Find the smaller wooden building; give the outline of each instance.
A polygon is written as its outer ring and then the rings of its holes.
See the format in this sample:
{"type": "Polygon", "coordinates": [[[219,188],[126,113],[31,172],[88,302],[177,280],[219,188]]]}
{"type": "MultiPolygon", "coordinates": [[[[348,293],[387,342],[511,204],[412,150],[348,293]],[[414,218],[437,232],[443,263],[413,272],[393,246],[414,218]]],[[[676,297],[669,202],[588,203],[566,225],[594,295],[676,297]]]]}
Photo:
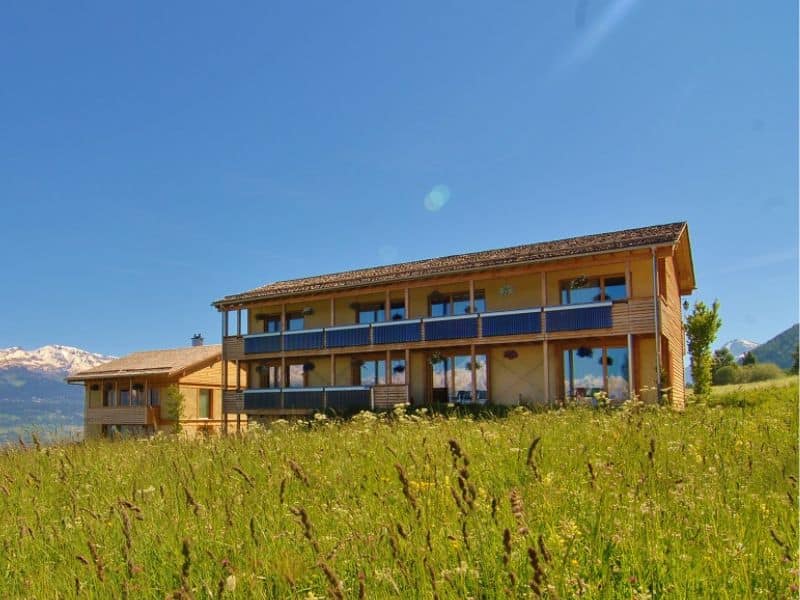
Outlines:
{"type": "Polygon", "coordinates": [[[85,387],[84,431],[87,438],[112,435],[116,433],[132,435],[146,435],[161,431],[173,431],[175,423],[168,408],[167,393],[169,387],[175,384],[185,399],[180,421],[182,430],[190,434],[214,432],[220,431],[222,420],[222,396],[220,383],[222,370],[220,345],[198,345],[183,348],[137,352],[90,369],[70,375],[66,380],[70,383],[82,383],[85,387]]]}

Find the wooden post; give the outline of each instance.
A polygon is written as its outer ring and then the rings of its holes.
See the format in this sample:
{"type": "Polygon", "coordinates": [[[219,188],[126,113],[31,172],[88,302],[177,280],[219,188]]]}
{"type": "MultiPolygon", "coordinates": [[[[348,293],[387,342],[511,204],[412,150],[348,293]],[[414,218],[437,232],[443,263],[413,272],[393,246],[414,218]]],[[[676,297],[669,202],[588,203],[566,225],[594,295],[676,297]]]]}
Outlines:
{"type": "Polygon", "coordinates": [[[629,257],[626,261],[626,270],[625,274],[626,288],[626,296],[629,300],[632,296],[631,267],[631,262],[629,257]]]}
{"type": "Polygon", "coordinates": [[[241,308],[237,308],[237,337],[240,337],[242,334],[242,319],[241,308]]]}
{"type": "Polygon", "coordinates": [[[227,435],[228,431],[228,426],[227,413],[224,409],[224,396],[227,389],[227,364],[225,338],[227,335],[228,320],[226,310],[221,310],[222,320],[222,339],[221,372],[221,393],[223,397],[223,403],[222,407],[223,411],[223,433],[227,435]]]}
{"type": "Polygon", "coordinates": [[[336,381],[335,354],[331,353],[330,356],[330,383],[331,387],[336,387],[336,381]]]}
{"type": "Polygon", "coordinates": [[[411,318],[410,303],[410,299],[409,288],[405,286],[404,291],[404,306],[406,320],[407,319],[411,318]]]}
{"type": "MultiPolygon", "coordinates": [[[[477,402],[477,375],[476,364],[475,345],[471,343],[470,347],[471,361],[471,399],[473,402],[477,402]]],[[[470,286],[472,292],[472,285],[470,286]]]]}
{"type": "Polygon", "coordinates": [[[236,375],[236,391],[239,392],[241,391],[241,374],[240,363],[238,359],[235,361],[236,375]]]}
{"type": "Polygon", "coordinates": [[[331,327],[335,326],[335,298],[331,296],[330,301],[330,325],[331,327]]]}
{"type": "Polygon", "coordinates": [[[391,358],[391,351],[387,349],[385,355],[386,366],[385,369],[385,384],[389,385],[392,381],[391,358]]]}
{"type": "Polygon", "coordinates": [[[470,278],[469,283],[469,306],[470,314],[475,314],[475,297],[474,280],[470,278]]]}
{"type": "Polygon", "coordinates": [[[241,415],[237,412],[236,419],[236,428],[237,434],[241,432],[241,415]]]}
{"type": "Polygon", "coordinates": [[[281,332],[287,331],[286,330],[286,305],[284,302],[281,306],[281,332]]]}
{"type": "Polygon", "coordinates": [[[391,304],[390,291],[387,289],[385,292],[384,309],[385,313],[384,317],[384,321],[390,321],[391,319],[390,315],[391,311],[391,304]]]}

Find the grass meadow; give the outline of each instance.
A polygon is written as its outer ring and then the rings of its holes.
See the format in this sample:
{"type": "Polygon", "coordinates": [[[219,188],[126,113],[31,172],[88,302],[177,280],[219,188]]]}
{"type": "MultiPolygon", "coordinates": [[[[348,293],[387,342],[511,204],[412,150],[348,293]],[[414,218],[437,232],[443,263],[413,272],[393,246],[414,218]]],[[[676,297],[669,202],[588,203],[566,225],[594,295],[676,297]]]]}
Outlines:
{"type": "Polygon", "coordinates": [[[0,454],[0,597],[49,598],[385,598],[493,598],[497,597],[596,598],[703,598],[796,597],[798,576],[798,387],[793,385],[732,391],[708,405],[696,403],[683,412],[633,406],[608,411],[577,408],[536,414],[520,408],[503,417],[478,418],[420,414],[360,415],[347,422],[319,419],[303,423],[281,423],[240,436],[191,441],[166,437],[9,449],[0,454]]]}

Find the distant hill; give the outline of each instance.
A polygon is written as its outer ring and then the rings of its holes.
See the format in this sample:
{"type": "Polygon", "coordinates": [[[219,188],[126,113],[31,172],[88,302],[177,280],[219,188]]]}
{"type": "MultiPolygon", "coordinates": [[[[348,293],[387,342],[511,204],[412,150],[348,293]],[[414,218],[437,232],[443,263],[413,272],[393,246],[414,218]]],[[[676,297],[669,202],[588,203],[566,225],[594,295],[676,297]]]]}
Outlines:
{"type": "Polygon", "coordinates": [[[86,369],[106,362],[113,358],[68,346],[50,345],[30,351],[15,347],[0,350],[0,442],[13,441],[34,429],[49,431],[58,430],[61,435],[80,434],[83,426],[83,386],[69,385],[64,380],[69,373],[86,369]]]}
{"type": "Polygon", "coordinates": [[[794,325],[758,347],[752,351],[759,363],[771,362],[776,364],[782,368],[787,369],[792,366],[793,360],[792,356],[797,347],[800,334],[800,328],[798,324],[794,325]]]}

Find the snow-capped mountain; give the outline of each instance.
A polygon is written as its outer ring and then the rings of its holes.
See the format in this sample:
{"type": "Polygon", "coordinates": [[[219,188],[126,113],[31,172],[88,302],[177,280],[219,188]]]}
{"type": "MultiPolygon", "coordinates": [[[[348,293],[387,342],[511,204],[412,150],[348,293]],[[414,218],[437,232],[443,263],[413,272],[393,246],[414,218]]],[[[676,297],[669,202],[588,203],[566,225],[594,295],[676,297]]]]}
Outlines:
{"type": "Polygon", "coordinates": [[[751,351],[758,347],[760,344],[755,342],[743,339],[734,339],[724,344],[721,348],[727,348],[737,360],[740,360],[746,353],[751,351]]]}
{"type": "Polygon", "coordinates": [[[63,377],[71,373],[91,368],[109,361],[116,357],[98,354],[70,346],[56,345],[47,345],[34,350],[27,351],[19,347],[0,349],[0,370],[19,368],[54,377],[63,377]]]}

